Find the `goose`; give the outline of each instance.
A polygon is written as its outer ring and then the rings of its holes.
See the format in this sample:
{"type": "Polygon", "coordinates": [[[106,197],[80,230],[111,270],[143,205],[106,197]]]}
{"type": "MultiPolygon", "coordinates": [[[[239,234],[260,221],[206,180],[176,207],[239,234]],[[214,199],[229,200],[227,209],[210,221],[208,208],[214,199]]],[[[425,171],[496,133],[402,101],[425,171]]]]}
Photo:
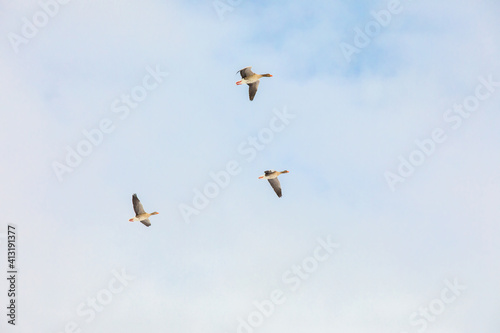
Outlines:
{"type": "Polygon", "coordinates": [[[278,197],[282,197],[282,192],[280,183],[277,177],[281,174],[289,173],[289,171],[285,170],[280,172],[278,171],[272,170],[271,170],[264,171],[264,175],[257,178],[262,179],[268,179],[269,182],[272,187],[278,196],[278,197]]]}
{"type": "Polygon", "coordinates": [[[135,222],[139,221],[148,227],[152,225],[151,224],[149,218],[150,216],[159,214],[158,212],[148,213],[146,213],[144,209],[142,204],[138,198],[136,194],[133,194],[132,199],[134,211],[135,211],[136,215],[134,218],[129,219],[130,222],[135,222]]]}
{"type": "Polygon", "coordinates": [[[242,78],[243,79],[237,82],[236,81],[236,85],[248,84],[249,88],[249,96],[251,102],[253,100],[258,88],[260,82],[259,79],[263,77],[272,77],[272,75],[270,74],[257,74],[251,71],[252,66],[250,66],[243,69],[239,70],[239,72],[242,78]]]}

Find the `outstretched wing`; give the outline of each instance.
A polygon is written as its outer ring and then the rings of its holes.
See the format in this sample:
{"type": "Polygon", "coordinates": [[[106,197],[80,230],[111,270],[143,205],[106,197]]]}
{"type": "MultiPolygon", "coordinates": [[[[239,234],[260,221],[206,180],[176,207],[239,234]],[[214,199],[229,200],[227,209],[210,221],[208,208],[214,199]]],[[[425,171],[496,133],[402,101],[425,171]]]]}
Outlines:
{"type": "Polygon", "coordinates": [[[249,97],[251,101],[253,100],[258,88],[260,81],[256,81],[256,82],[248,84],[249,88],[249,97]]]}
{"type": "Polygon", "coordinates": [[[278,197],[282,197],[282,192],[280,183],[277,177],[273,179],[268,179],[269,182],[272,187],[278,196],[278,197]]]}
{"type": "Polygon", "coordinates": [[[145,211],[141,203],[136,194],[133,194],[132,200],[133,202],[133,207],[136,214],[136,215],[140,215],[145,213],[145,211]]]}
{"type": "Polygon", "coordinates": [[[251,71],[252,66],[248,66],[250,67],[247,67],[239,71],[242,78],[244,78],[252,75],[255,74],[255,73],[251,71]]]}
{"type": "Polygon", "coordinates": [[[139,221],[144,224],[144,225],[148,227],[151,226],[150,220],[148,219],[143,220],[139,221]]]}

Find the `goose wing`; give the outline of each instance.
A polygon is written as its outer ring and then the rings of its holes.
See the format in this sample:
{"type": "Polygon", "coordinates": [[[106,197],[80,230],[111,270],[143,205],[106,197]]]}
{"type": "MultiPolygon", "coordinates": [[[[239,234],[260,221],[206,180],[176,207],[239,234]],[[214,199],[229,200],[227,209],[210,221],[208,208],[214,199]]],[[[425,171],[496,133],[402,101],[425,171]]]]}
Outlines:
{"type": "Polygon", "coordinates": [[[272,187],[276,193],[278,197],[282,197],[282,191],[280,183],[277,177],[273,179],[268,179],[269,182],[272,187]]]}
{"type": "Polygon", "coordinates": [[[260,82],[258,79],[256,82],[248,84],[249,88],[249,97],[251,101],[253,100],[257,91],[260,82]]]}
{"type": "Polygon", "coordinates": [[[264,174],[267,176],[268,176],[276,172],[275,170],[267,170],[263,172],[265,173],[264,174]]]}
{"type": "Polygon", "coordinates": [[[137,217],[137,215],[140,215],[145,213],[145,211],[143,207],[142,204],[138,198],[136,194],[133,194],[132,200],[133,204],[133,207],[137,217]]]}
{"type": "Polygon", "coordinates": [[[255,74],[255,73],[251,71],[251,66],[244,68],[239,71],[242,78],[244,78],[255,74]]]}
{"type": "Polygon", "coordinates": [[[146,219],[139,221],[144,224],[144,225],[148,227],[151,226],[150,220],[149,219],[146,219]]]}

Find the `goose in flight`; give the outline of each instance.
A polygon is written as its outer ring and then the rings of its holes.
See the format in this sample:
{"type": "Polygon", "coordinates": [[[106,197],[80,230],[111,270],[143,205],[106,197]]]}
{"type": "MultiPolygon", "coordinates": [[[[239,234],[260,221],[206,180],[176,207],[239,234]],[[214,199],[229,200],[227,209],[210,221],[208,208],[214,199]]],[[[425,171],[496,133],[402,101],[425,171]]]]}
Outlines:
{"type": "Polygon", "coordinates": [[[270,74],[257,74],[251,71],[252,66],[250,66],[243,69],[239,70],[239,72],[242,78],[243,79],[235,83],[238,85],[241,85],[245,83],[248,84],[249,88],[249,96],[251,102],[253,100],[258,88],[260,82],[259,79],[263,77],[272,77],[272,75],[270,74]]]}
{"type": "Polygon", "coordinates": [[[146,213],[144,209],[142,204],[135,193],[132,197],[133,206],[136,216],[133,218],[129,219],[130,222],[135,222],[139,221],[148,227],[152,225],[151,224],[149,218],[150,216],[159,214],[158,212],[148,213],[146,213]]]}
{"type": "Polygon", "coordinates": [[[282,191],[280,183],[277,177],[281,174],[288,173],[290,172],[286,170],[280,172],[278,171],[272,170],[268,170],[264,172],[264,175],[260,176],[259,179],[268,179],[269,182],[272,187],[278,196],[278,197],[282,197],[282,191]]]}

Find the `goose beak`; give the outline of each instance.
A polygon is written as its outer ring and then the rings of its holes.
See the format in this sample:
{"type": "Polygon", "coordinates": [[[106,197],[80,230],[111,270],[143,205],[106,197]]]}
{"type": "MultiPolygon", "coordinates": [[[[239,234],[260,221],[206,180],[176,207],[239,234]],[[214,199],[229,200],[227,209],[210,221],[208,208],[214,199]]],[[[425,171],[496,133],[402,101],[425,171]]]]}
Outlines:
{"type": "Polygon", "coordinates": [[[260,179],[264,178],[264,176],[260,176],[260,177],[257,178],[260,179]]]}

